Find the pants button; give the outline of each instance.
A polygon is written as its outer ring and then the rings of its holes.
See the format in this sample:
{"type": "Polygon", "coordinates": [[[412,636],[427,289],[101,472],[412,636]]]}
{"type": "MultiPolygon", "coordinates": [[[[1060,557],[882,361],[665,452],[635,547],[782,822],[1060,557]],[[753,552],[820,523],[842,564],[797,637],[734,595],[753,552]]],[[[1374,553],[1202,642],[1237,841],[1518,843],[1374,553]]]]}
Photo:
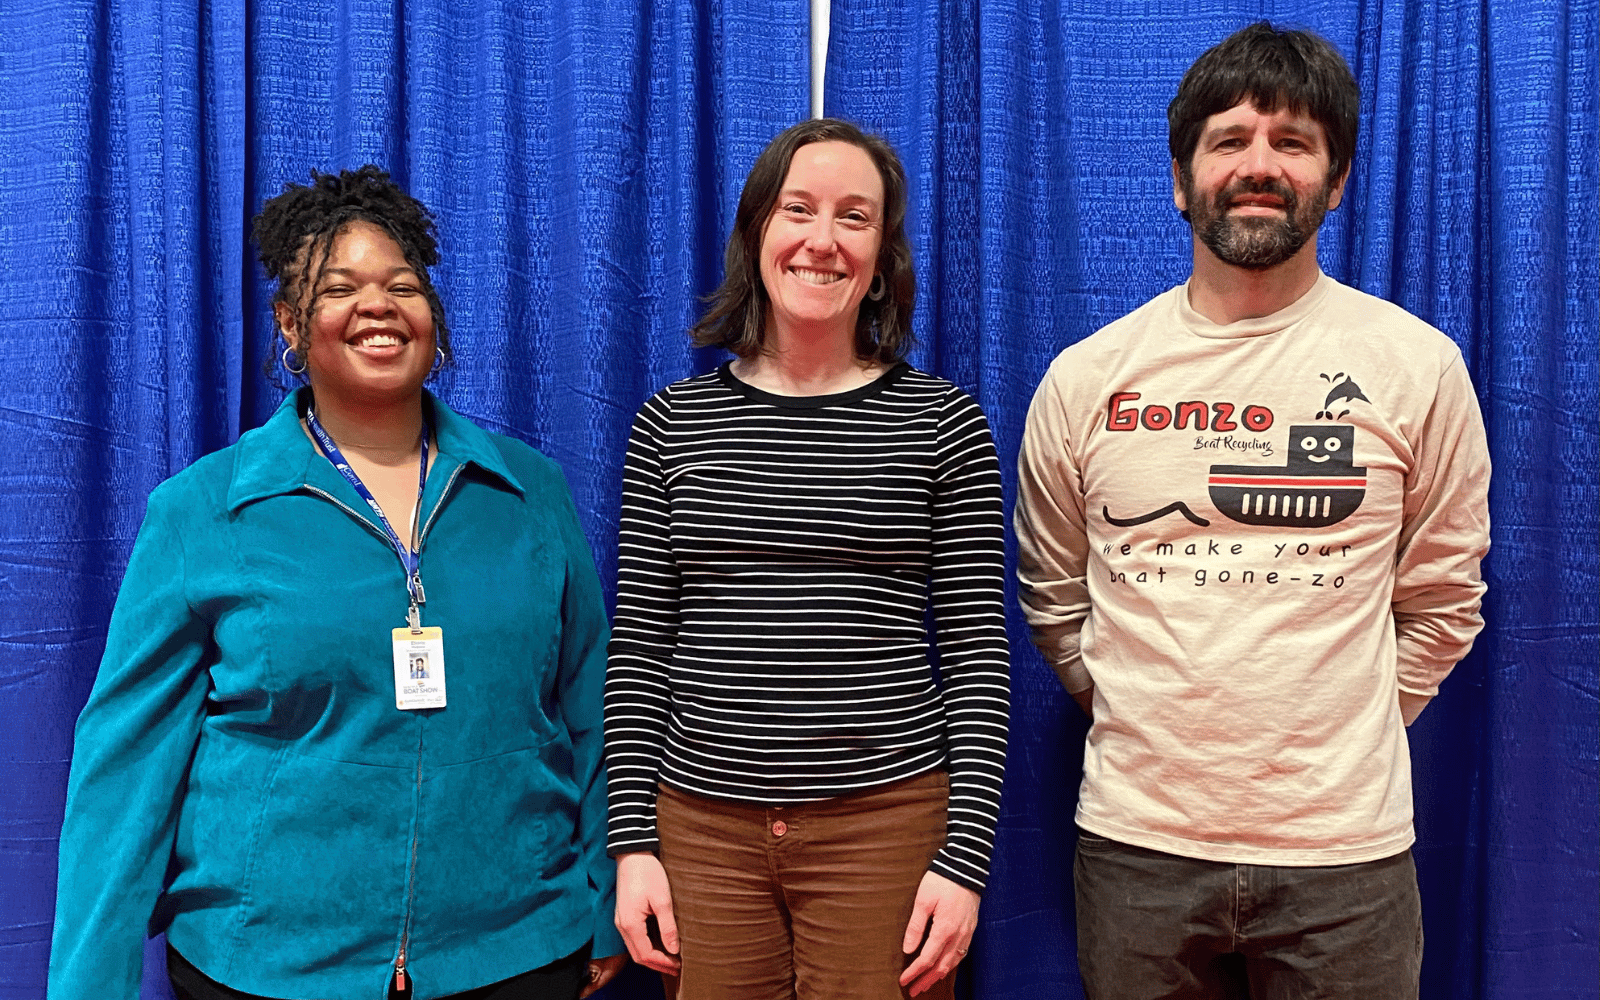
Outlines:
{"type": "Polygon", "coordinates": [[[774,836],[781,837],[787,833],[788,828],[785,822],[780,820],[773,823],[771,830],[774,836]]]}

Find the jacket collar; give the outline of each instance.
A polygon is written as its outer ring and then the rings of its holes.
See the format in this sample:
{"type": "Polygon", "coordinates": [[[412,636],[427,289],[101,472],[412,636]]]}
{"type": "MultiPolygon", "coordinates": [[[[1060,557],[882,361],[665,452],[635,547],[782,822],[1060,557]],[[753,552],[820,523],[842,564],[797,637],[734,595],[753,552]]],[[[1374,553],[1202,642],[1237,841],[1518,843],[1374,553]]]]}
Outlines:
{"type": "MultiPolygon", "coordinates": [[[[304,387],[290,393],[264,426],[245,433],[234,447],[235,461],[227,499],[230,515],[252,501],[295,492],[308,486],[331,487],[348,485],[321,455],[303,431],[299,419],[311,401],[311,389],[304,387]]],[[[523,486],[510,470],[489,435],[424,390],[424,409],[430,416],[438,451],[429,479],[455,466],[470,465],[497,478],[520,496],[526,494],[523,486]]]]}

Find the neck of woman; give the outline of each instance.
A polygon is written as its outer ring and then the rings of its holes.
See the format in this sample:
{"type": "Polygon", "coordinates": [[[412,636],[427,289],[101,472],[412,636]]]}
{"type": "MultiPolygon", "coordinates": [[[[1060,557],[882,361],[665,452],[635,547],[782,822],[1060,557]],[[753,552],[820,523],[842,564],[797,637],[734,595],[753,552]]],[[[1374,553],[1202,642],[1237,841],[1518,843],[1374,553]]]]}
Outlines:
{"type": "Polygon", "coordinates": [[[314,410],[318,420],[343,453],[359,457],[378,465],[415,464],[423,426],[422,397],[420,392],[399,400],[347,400],[330,393],[318,393],[314,392],[314,410]]]}
{"type": "Polygon", "coordinates": [[[787,396],[816,396],[848,391],[870,383],[885,371],[887,366],[879,362],[860,359],[854,353],[854,325],[819,328],[793,327],[776,324],[769,315],[766,343],[761,353],[737,360],[731,369],[739,379],[762,390],[787,396]]]}

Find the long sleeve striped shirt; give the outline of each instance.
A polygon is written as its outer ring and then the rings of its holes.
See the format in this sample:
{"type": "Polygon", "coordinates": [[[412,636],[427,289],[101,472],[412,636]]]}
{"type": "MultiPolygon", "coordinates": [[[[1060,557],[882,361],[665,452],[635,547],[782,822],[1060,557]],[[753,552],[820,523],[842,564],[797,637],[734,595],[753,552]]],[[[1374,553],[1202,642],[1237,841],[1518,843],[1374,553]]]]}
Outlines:
{"type": "Polygon", "coordinates": [[[611,854],[657,849],[654,804],[658,782],[713,799],[776,805],[823,800],[945,768],[951,777],[947,838],[930,869],[980,892],[987,878],[1003,772],[1009,695],[1003,591],[1004,550],[1001,482],[989,425],[973,400],[954,385],[901,364],[859,390],[817,397],[779,397],[740,382],[727,369],[672,384],[646,402],[635,421],[625,463],[617,603],[605,699],[611,854]],[[929,607],[938,669],[930,664],[929,607]]]}

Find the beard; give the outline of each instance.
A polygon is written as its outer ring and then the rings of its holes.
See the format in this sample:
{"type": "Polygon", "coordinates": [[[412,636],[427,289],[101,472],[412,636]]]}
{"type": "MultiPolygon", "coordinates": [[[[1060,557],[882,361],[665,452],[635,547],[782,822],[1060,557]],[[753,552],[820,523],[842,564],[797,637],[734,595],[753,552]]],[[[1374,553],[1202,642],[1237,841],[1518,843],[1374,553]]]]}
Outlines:
{"type": "Polygon", "coordinates": [[[1218,258],[1228,264],[1250,270],[1265,270],[1281,264],[1295,256],[1318,230],[1326,213],[1332,186],[1326,183],[1302,203],[1292,188],[1279,180],[1241,181],[1220,191],[1208,201],[1196,198],[1191,179],[1184,185],[1191,226],[1202,243],[1218,258]],[[1284,213],[1281,217],[1231,216],[1227,210],[1234,199],[1244,194],[1267,194],[1282,200],[1284,213]]]}

